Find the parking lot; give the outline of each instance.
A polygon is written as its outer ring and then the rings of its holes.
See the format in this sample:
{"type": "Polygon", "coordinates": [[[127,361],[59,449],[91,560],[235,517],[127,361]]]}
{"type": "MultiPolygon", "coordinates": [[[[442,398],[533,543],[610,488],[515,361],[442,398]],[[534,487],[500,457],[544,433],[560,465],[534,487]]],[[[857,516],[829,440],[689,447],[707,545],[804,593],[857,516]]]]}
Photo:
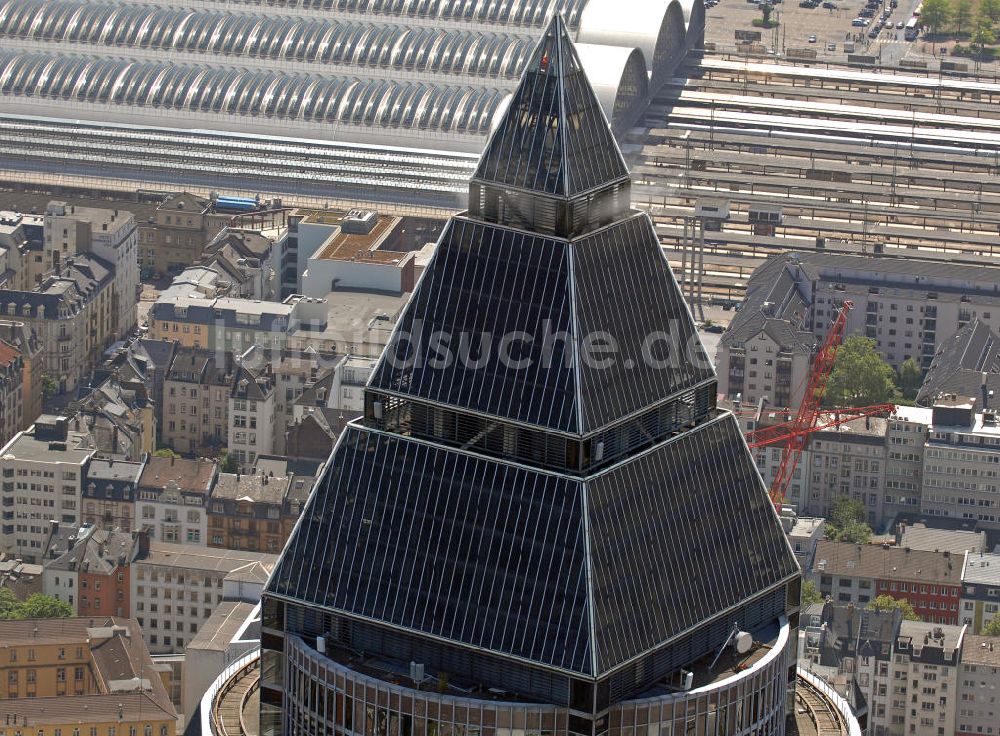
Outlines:
{"type": "MultiPolygon", "coordinates": [[[[800,7],[797,0],[784,0],[774,5],[772,17],[779,25],[774,29],[754,29],[753,21],[762,17],[758,4],[740,0],[719,0],[718,4],[707,8],[706,41],[715,42],[720,50],[735,48],[734,30],[740,29],[761,31],[761,44],[777,53],[785,53],[789,49],[807,48],[815,50],[818,58],[842,62],[845,54],[844,42],[854,42],[856,53],[881,56],[883,65],[897,62],[913,49],[914,43],[904,41],[904,31],[895,27],[899,22],[905,23],[920,0],[898,0],[898,7],[892,9],[889,19],[893,26],[881,32],[875,40],[868,37],[870,27],[856,27],[851,24],[866,7],[866,0],[838,0],[811,8],[800,7]]],[[[877,9],[871,21],[877,21],[881,13],[877,9]]]]}

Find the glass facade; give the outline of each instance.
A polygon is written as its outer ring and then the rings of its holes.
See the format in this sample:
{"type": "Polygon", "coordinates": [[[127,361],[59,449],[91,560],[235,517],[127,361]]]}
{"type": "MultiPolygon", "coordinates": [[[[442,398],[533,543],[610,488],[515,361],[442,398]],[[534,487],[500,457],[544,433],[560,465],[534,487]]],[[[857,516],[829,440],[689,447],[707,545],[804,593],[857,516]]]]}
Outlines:
{"type": "Polygon", "coordinates": [[[649,218],[629,209],[627,171],[560,18],[554,18],[528,64],[528,70],[470,185],[470,210],[450,222],[366,390],[365,416],[346,428],[267,587],[264,600],[262,720],[290,733],[365,736],[645,736],[782,733],[788,690],[787,619],[798,606],[798,569],[736,421],[715,407],[716,381],[649,218]],[[737,625],[754,633],[779,631],[784,639],[746,671],[690,692],[674,693],[682,669],[706,665],[737,625]]]}
{"type": "Polygon", "coordinates": [[[528,62],[521,84],[512,99],[507,113],[498,126],[484,152],[472,181],[551,195],[574,196],[628,177],[628,171],[605,117],[568,37],[561,37],[550,27],[543,36],[535,53],[528,62]]]}
{"type": "MultiPolygon", "coordinates": [[[[361,673],[319,653],[299,637],[289,637],[287,705],[289,733],[317,736],[334,733],[346,736],[569,736],[578,722],[570,709],[522,702],[448,696],[413,688],[404,675],[394,682],[361,673]]],[[[622,702],[611,707],[605,715],[607,736],[736,736],[756,734],[779,736],[784,733],[786,688],[789,666],[793,664],[787,644],[790,628],[785,621],[770,653],[754,666],[734,676],[691,691],[622,702]]]]}

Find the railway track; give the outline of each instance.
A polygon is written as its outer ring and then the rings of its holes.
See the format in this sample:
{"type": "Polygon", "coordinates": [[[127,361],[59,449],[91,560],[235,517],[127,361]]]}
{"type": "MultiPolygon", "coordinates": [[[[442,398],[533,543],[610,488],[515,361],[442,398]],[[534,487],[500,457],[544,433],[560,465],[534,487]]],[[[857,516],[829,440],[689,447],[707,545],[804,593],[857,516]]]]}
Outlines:
{"type": "MultiPolygon", "coordinates": [[[[740,299],[749,275],[768,255],[795,250],[871,253],[946,263],[1000,264],[1000,122],[994,101],[1000,100],[1000,84],[961,79],[731,62],[708,56],[661,90],[644,118],[644,128],[632,130],[633,200],[652,217],[668,259],[678,267],[698,201],[728,201],[728,217],[705,237],[703,295],[712,302],[740,299]],[[762,207],[781,210],[775,227],[758,227],[752,213],[762,207]]],[[[696,275],[680,273],[677,278],[690,281],[696,275]]]]}
{"type": "MultiPolygon", "coordinates": [[[[848,731],[841,715],[829,702],[825,696],[805,679],[799,676],[797,683],[795,694],[797,712],[803,711],[814,730],[811,732],[817,736],[828,736],[847,735],[848,731]]],[[[798,719],[800,736],[806,736],[803,726],[802,719],[798,719]]]]}

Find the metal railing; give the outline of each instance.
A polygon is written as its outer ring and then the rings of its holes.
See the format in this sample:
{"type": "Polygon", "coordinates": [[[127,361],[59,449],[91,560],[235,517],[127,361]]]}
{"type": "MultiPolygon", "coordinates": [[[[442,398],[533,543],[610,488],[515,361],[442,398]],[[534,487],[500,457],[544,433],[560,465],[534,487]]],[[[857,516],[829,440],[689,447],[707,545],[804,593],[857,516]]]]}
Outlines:
{"type": "MultiPolygon", "coordinates": [[[[227,666],[213,682],[202,697],[200,705],[200,719],[201,733],[216,736],[222,736],[227,733],[222,727],[217,716],[216,707],[223,697],[230,691],[246,672],[260,665],[260,649],[255,649],[227,666]]],[[[243,727],[241,716],[241,732],[243,727]]]]}

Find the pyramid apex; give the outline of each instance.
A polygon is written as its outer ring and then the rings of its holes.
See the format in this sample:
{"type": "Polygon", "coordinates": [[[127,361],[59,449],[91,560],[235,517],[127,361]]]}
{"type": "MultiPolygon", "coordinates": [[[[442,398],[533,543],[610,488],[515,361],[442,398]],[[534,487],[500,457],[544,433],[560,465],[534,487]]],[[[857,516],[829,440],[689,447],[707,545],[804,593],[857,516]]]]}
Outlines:
{"type": "Polygon", "coordinates": [[[559,12],[551,17],[525,68],[520,83],[488,142],[472,180],[473,185],[493,185],[560,197],[572,197],[627,178],[628,170],[598,98],[587,78],[564,19],[559,12]]]}

